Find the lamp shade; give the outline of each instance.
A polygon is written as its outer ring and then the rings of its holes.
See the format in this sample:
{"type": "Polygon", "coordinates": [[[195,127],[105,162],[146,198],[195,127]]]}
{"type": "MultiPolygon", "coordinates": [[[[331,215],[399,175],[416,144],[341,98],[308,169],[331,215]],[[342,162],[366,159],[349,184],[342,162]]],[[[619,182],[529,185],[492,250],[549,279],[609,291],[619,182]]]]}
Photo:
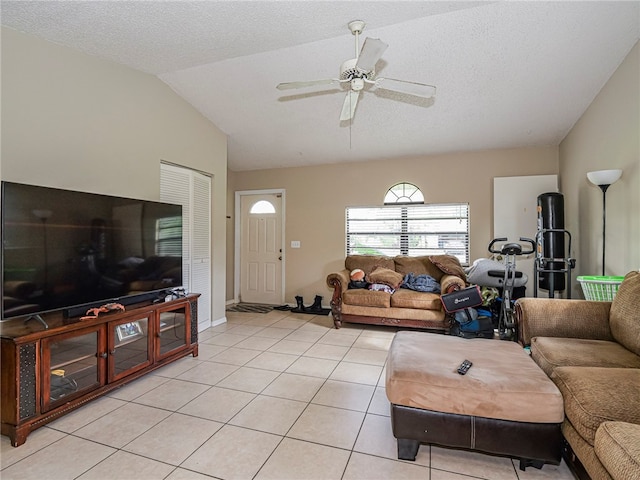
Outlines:
{"type": "Polygon", "coordinates": [[[587,175],[588,180],[595,185],[610,185],[616,182],[620,178],[622,174],[622,170],[618,169],[613,169],[609,170],[604,170],[588,172],[587,175]]]}

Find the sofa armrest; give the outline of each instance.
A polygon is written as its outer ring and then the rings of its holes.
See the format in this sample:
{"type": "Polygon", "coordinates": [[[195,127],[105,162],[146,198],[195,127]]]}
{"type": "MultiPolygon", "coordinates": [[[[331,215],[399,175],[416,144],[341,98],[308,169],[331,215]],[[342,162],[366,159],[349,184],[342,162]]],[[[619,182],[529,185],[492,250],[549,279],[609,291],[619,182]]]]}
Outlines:
{"type": "Polygon", "coordinates": [[[530,345],[532,337],[556,337],[614,341],[609,324],[609,313],[612,302],[598,302],[583,300],[532,298],[525,297],[516,300],[516,321],[518,328],[520,342],[524,345],[530,345]]]}
{"type": "Polygon", "coordinates": [[[346,269],[339,272],[332,273],[328,275],[326,281],[328,286],[333,289],[333,295],[330,303],[331,307],[331,311],[336,328],[340,328],[342,320],[342,295],[348,288],[350,277],[350,271],[346,269]]]}
{"type": "Polygon", "coordinates": [[[328,286],[334,289],[339,286],[341,291],[343,292],[347,290],[350,279],[350,271],[345,269],[338,272],[330,273],[327,277],[326,281],[328,286]]]}
{"type": "Polygon", "coordinates": [[[461,278],[457,276],[449,274],[446,274],[440,279],[441,291],[442,294],[452,293],[452,292],[466,287],[466,282],[461,278]]]}

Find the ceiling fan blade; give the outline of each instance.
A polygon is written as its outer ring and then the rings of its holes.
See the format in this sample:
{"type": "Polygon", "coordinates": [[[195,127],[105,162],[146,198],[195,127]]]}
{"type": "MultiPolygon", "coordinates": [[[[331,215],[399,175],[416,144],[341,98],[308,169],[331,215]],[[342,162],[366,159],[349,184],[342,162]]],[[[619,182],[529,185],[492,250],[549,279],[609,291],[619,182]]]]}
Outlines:
{"type": "Polygon", "coordinates": [[[315,86],[326,85],[330,85],[336,83],[340,83],[340,81],[336,79],[323,79],[321,80],[307,81],[291,82],[281,83],[276,86],[277,89],[282,90],[294,89],[310,87],[315,86]]]}
{"type": "Polygon", "coordinates": [[[356,67],[366,72],[374,70],[376,64],[388,46],[388,45],[378,39],[366,38],[357,61],[356,67]]]}
{"type": "Polygon", "coordinates": [[[352,119],[354,115],[360,92],[359,91],[349,90],[345,98],[342,109],[340,117],[340,121],[347,121],[352,119]]]}
{"type": "Polygon", "coordinates": [[[422,83],[386,78],[377,78],[374,85],[378,88],[416,96],[426,98],[430,98],[436,95],[436,87],[432,85],[422,84],[422,83]]]}

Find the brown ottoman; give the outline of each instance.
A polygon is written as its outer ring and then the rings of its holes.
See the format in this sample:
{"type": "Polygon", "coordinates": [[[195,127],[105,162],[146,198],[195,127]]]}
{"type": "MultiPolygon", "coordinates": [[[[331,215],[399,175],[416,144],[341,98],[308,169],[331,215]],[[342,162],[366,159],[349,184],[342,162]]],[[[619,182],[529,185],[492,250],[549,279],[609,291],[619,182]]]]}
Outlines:
{"type": "Polygon", "coordinates": [[[415,460],[420,443],[425,443],[472,450],[520,459],[520,469],[530,465],[540,468],[545,463],[559,464],[561,457],[562,443],[561,426],[564,416],[562,396],[554,384],[517,343],[504,341],[479,339],[469,340],[457,337],[422,332],[402,331],[397,333],[390,347],[386,370],[386,393],[391,405],[391,418],[393,433],[398,442],[398,459],[415,460]],[[457,374],[457,369],[465,358],[474,363],[466,375],[457,374]]]}

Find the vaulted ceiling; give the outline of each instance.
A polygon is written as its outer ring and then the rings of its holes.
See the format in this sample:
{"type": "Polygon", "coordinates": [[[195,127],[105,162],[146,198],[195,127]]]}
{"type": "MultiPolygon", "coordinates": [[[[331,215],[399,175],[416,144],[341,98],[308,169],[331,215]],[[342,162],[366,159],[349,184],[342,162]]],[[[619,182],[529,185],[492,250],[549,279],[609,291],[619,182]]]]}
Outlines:
{"type": "Polygon", "coordinates": [[[559,144],[640,37],[640,1],[541,2],[383,1],[11,1],[1,0],[2,25],[158,76],[227,135],[229,168],[236,171],[267,168],[420,156],[448,152],[559,144]],[[354,37],[346,26],[353,19],[363,19],[367,25],[360,39],[379,38],[389,45],[375,69],[380,76],[436,85],[438,93],[430,100],[365,87],[351,123],[338,121],[346,91],[341,86],[281,91],[275,88],[280,82],[337,78],[341,62],[355,57],[354,37]]]}

